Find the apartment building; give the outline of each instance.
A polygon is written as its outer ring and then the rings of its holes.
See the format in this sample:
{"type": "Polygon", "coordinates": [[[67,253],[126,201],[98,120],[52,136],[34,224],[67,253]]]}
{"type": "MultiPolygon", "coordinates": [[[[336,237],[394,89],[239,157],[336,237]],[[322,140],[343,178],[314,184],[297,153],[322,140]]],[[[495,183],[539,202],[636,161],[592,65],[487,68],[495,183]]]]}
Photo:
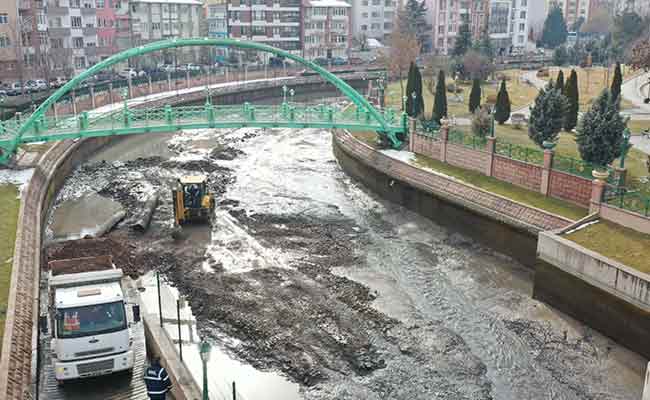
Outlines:
{"type": "Polygon", "coordinates": [[[207,36],[211,38],[228,38],[228,23],[227,0],[205,0],[204,4],[207,27],[207,36]]]}
{"type": "Polygon", "coordinates": [[[331,58],[338,57],[347,58],[352,41],[351,24],[351,5],[341,0],[306,0],[303,4],[303,57],[310,60],[317,58],[331,58]]]}
{"type": "Polygon", "coordinates": [[[13,80],[19,79],[20,75],[19,66],[23,64],[18,61],[22,56],[19,50],[20,37],[17,33],[18,19],[18,8],[15,2],[2,1],[0,4],[0,81],[4,83],[13,80]]]}
{"type": "Polygon", "coordinates": [[[250,40],[262,43],[298,54],[302,53],[301,31],[302,11],[301,0],[228,0],[227,10],[228,14],[228,33],[231,38],[250,40]]]}
{"type": "Polygon", "coordinates": [[[552,6],[556,5],[559,6],[563,13],[569,31],[573,27],[578,20],[582,18],[584,22],[587,21],[589,17],[589,13],[591,8],[590,4],[591,0],[546,0],[547,10],[550,10],[552,6]]]}
{"type": "MultiPolygon", "coordinates": [[[[133,43],[133,47],[164,39],[200,37],[200,29],[204,15],[203,2],[196,0],[130,0],[127,5],[128,9],[128,26],[125,31],[130,34],[129,40],[133,43]]],[[[161,62],[178,64],[185,63],[196,63],[199,59],[199,47],[184,47],[163,52],[162,59],[156,59],[154,54],[141,61],[142,66],[149,64],[154,65],[161,62]]],[[[121,22],[118,32],[118,37],[121,30],[125,28],[121,22]]]]}
{"type": "Polygon", "coordinates": [[[79,73],[99,61],[97,50],[97,20],[95,0],[47,0],[46,9],[49,43],[47,50],[47,63],[58,75],[68,76],[79,73]]]}
{"type": "Polygon", "coordinates": [[[617,0],[615,4],[615,9],[617,13],[622,13],[628,11],[635,12],[641,16],[650,16],[650,0],[617,0]]]}
{"type": "Polygon", "coordinates": [[[351,13],[351,17],[352,34],[354,38],[360,39],[364,37],[376,39],[382,43],[387,45],[397,14],[399,1],[393,0],[348,0],[352,6],[351,13]]]}
{"type": "Polygon", "coordinates": [[[467,22],[472,32],[472,36],[475,40],[479,39],[486,26],[489,1],[485,0],[427,0],[427,6],[429,19],[429,23],[432,27],[432,45],[434,52],[441,54],[449,54],[453,48],[460,26],[467,22]]]}
{"type": "Polygon", "coordinates": [[[97,27],[97,55],[100,61],[106,59],[119,50],[117,44],[116,38],[117,26],[117,15],[116,10],[113,5],[113,0],[95,0],[97,27]]]}

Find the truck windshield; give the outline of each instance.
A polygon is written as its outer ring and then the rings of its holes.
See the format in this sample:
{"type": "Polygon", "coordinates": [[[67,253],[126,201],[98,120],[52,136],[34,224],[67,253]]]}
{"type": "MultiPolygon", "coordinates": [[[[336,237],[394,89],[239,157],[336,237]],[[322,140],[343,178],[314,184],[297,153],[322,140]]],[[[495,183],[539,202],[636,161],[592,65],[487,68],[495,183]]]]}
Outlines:
{"type": "Polygon", "coordinates": [[[57,338],[71,338],[102,334],[119,331],[125,329],[127,325],[124,306],[123,302],[119,301],[118,302],[70,308],[58,309],[57,328],[57,338]]]}

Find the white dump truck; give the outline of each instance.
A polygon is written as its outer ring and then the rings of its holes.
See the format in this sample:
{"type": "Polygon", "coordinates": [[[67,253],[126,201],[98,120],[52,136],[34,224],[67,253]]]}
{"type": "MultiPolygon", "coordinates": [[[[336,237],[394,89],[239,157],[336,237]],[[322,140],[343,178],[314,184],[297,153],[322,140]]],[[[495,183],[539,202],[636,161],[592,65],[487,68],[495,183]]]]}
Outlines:
{"type": "MultiPolygon", "coordinates": [[[[46,331],[48,323],[52,327],[51,352],[53,368],[57,382],[61,385],[67,380],[109,374],[120,371],[132,370],[134,365],[133,339],[127,313],[127,301],[122,283],[123,271],[115,267],[110,256],[100,256],[52,261],[48,263],[49,269],[49,300],[48,315],[41,317],[41,329],[46,331]]],[[[133,324],[140,321],[139,305],[133,305],[133,324]]]]}

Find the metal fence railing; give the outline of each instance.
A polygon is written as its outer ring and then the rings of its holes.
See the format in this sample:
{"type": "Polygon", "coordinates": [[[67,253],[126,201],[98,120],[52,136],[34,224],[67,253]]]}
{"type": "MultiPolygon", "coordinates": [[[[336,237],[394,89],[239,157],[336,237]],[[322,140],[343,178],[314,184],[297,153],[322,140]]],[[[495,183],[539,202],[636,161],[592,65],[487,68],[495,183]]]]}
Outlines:
{"type": "Polygon", "coordinates": [[[639,214],[645,217],[650,217],[650,197],[637,191],[631,191],[624,189],[611,189],[606,191],[604,199],[605,203],[626,210],[639,214]]]}
{"type": "Polygon", "coordinates": [[[582,160],[577,159],[570,157],[562,156],[555,154],[553,164],[553,169],[575,175],[581,176],[585,178],[591,179],[594,168],[591,164],[582,160]]]}
{"type": "Polygon", "coordinates": [[[448,138],[448,142],[461,145],[476,150],[484,150],[487,145],[487,139],[482,137],[471,134],[466,133],[462,131],[453,128],[449,130],[448,138]]]}
{"type": "Polygon", "coordinates": [[[533,164],[538,165],[543,165],[544,161],[544,154],[542,150],[524,146],[522,146],[507,142],[497,139],[495,146],[495,153],[508,158],[533,164]]]}

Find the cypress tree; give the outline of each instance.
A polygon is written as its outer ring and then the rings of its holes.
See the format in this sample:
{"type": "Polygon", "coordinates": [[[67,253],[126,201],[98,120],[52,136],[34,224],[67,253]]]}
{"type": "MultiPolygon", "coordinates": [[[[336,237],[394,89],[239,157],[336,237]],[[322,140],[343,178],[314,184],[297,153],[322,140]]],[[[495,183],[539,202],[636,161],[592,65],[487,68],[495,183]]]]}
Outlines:
{"type": "Polygon", "coordinates": [[[497,95],[495,110],[495,120],[500,124],[505,123],[510,117],[511,110],[511,106],[508,92],[507,91],[505,78],[501,84],[500,90],[497,95]]]}
{"type": "Polygon", "coordinates": [[[447,116],[447,104],[446,89],[445,74],[443,70],[440,70],[436,87],[432,117],[436,122],[440,123],[441,119],[447,116]]]}
{"type": "Polygon", "coordinates": [[[559,133],[563,127],[566,110],[568,106],[566,98],[559,89],[554,88],[553,84],[549,83],[545,88],[540,89],[539,93],[531,110],[529,121],[529,136],[538,146],[543,147],[543,142],[548,141],[552,142],[556,140],[559,133]]]}
{"type": "Polygon", "coordinates": [[[565,116],[564,129],[568,132],[572,131],[577,126],[579,107],[579,94],[578,77],[576,71],[572,69],[571,73],[566,83],[565,92],[568,102],[567,112],[565,116]]]}
{"type": "Polygon", "coordinates": [[[555,48],[566,42],[566,39],[568,34],[565,20],[563,16],[562,11],[559,6],[555,5],[550,11],[544,23],[541,40],[540,41],[543,46],[547,48],[555,48]]]}
{"type": "Polygon", "coordinates": [[[613,100],[619,99],[621,93],[622,77],[621,67],[620,63],[617,62],[614,72],[614,75],[611,86],[611,95],[613,100]]]}
{"type": "Polygon", "coordinates": [[[416,89],[416,83],[415,66],[414,62],[411,62],[408,73],[406,89],[405,95],[406,97],[406,112],[409,116],[414,117],[416,116],[415,112],[416,110],[414,106],[414,102],[411,95],[416,89]]]}
{"type": "Polygon", "coordinates": [[[407,96],[406,109],[407,114],[412,117],[418,117],[424,110],[424,105],[422,93],[422,76],[416,64],[412,62],[409,69],[405,95],[407,96]],[[417,94],[413,100],[413,93],[417,94]]]}
{"type": "Polygon", "coordinates": [[[481,92],[480,79],[474,78],[470,94],[469,103],[469,109],[470,113],[474,113],[476,109],[480,107],[481,96],[481,92]]]}
{"type": "Polygon", "coordinates": [[[627,123],[626,119],[619,113],[618,100],[606,89],[594,102],[591,107],[582,117],[577,130],[576,140],[582,159],[603,169],[621,155],[623,140],[622,134],[626,127],[627,123]]]}
{"type": "Polygon", "coordinates": [[[565,86],[563,70],[559,69],[561,70],[559,71],[555,85],[555,88],[557,88],[563,91],[564,94],[564,90],[565,86]]]}
{"type": "Polygon", "coordinates": [[[462,56],[471,48],[472,44],[472,40],[471,29],[468,21],[464,21],[459,27],[457,36],[456,36],[454,48],[452,50],[452,55],[458,57],[462,56]]]}

